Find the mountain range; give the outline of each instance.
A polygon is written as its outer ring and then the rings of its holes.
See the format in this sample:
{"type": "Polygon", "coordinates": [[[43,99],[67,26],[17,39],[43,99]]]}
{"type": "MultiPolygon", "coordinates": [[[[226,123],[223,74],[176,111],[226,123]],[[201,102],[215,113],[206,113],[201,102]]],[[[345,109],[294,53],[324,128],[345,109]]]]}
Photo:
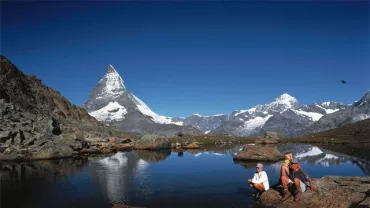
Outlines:
{"type": "Polygon", "coordinates": [[[289,94],[285,93],[269,103],[255,106],[247,110],[237,110],[229,114],[221,114],[210,116],[202,116],[197,113],[185,118],[177,117],[173,118],[159,115],[154,112],[142,101],[133,94],[127,90],[122,78],[114,67],[110,65],[106,73],[92,91],[87,102],[82,105],[89,113],[89,114],[107,125],[114,126],[123,131],[140,134],[157,134],[165,136],[173,136],[177,134],[186,134],[190,135],[203,134],[214,134],[219,133],[240,136],[258,136],[263,134],[268,131],[276,131],[288,137],[295,137],[310,133],[328,130],[337,127],[356,122],[370,117],[369,107],[370,99],[370,91],[366,93],[361,100],[350,105],[332,101],[329,102],[315,103],[308,105],[301,105],[297,99],[289,94]]]}

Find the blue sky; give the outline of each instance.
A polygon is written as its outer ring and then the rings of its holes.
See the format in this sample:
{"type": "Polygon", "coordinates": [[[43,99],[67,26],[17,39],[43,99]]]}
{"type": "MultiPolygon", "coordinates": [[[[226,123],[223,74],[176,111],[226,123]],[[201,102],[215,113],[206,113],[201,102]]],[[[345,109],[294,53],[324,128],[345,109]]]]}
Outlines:
{"type": "Polygon", "coordinates": [[[142,2],[66,2],[30,2],[2,3],[1,17],[1,52],[27,74],[35,74],[47,85],[59,91],[73,103],[79,105],[86,101],[91,90],[105,72],[109,64],[113,65],[122,76],[128,89],[141,99],[157,113],[169,116],[186,116],[196,113],[207,115],[231,112],[238,109],[245,109],[271,101],[282,93],[289,93],[304,104],[331,100],[349,103],[360,99],[369,89],[369,1],[345,2],[230,2],[164,2],[160,3],[142,2]],[[340,84],[342,79],[348,81],[347,85],[340,84]]]}

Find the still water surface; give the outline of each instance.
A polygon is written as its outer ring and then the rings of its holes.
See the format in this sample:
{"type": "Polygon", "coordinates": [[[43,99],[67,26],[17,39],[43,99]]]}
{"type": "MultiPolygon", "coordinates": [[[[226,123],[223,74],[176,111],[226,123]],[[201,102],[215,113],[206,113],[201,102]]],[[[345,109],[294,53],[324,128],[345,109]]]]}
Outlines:
{"type": "MultiPolygon", "coordinates": [[[[252,195],[254,191],[248,187],[247,178],[251,178],[255,170],[256,163],[233,163],[232,154],[239,152],[242,147],[238,146],[222,150],[191,150],[182,153],[167,151],[140,151],[120,152],[109,157],[84,160],[76,160],[68,159],[49,161],[40,161],[29,163],[0,163],[1,173],[1,208],[16,207],[91,207],[110,207],[114,204],[124,203],[135,206],[143,206],[151,208],[162,207],[256,207],[252,195]]],[[[323,148],[304,144],[285,144],[278,147],[281,152],[291,151],[301,162],[304,169],[313,177],[321,177],[327,175],[352,176],[362,176],[369,175],[369,161],[367,160],[327,150],[323,148]]],[[[270,185],[277,184],[282,161],[276,163],[265,164],[264,170],[268,173],[270,185]]]]}

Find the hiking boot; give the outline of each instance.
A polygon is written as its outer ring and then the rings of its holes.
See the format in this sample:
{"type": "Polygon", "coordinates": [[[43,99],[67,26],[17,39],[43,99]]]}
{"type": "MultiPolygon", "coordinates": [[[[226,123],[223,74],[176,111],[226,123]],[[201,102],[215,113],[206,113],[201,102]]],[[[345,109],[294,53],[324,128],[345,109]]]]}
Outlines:
{"type": "Polygon", "coordinates": [[[290,194],[289,190],[284,190],[284,194],[281,200],[281,201],[285,201],[287,199],[291,196],[291,192],[290,194]]]}
{"type": "Polygon", "coordinates": [[[301,191],[299,190],[298,189],[295,193],[294,197],[294,201],[299,201],[300,199],[301,191]]]}

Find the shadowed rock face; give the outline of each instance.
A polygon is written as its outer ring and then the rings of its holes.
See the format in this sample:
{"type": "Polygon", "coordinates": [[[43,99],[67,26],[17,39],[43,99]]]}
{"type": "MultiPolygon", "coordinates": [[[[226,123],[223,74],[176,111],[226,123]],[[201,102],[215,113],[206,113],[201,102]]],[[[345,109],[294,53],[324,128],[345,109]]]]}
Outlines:
{"type": "Polygon", "coordinates": [[[58,92],[42,84],[41,80],[32,75],[27,76],[8,60],[1,55],[0,66],[0,160],[10,160],[45,159],[63,157],[69,157],[87,146],[87,142],[84,138],[93,137],[98,137],[107,138],[111,136],[121,137],[126,135],[115,129],[106,127],[88,114],[87,111],[71,103],[58,92]]]}
{"type": "Polygon", "coordinates": [[[38,115],[51,116],[71,119],[97,125],[101,125],[97,120],[89,115],[86,110],[70,103],[69,101],[58,92],[42,84],[41,80],[33,75],[27,76],[8,60],[4,56],[0,56],[0,99],[3,99],[7,103],[11,103],[20,109],[29,113],[38,115]]]}
{"type": "Polygon", "coordinates": [[[340,111],[327,115],[323,116],[320,120],[313,125],[305,132],[306,134],[311,133],[320,132],[332,129],[339,127],[341,127],[366,119],[370,118],[370,91],[368,91],[362,98],[360,101],[356,102],[348,108],[344,110],[340,111]]]}
{"type": "Polygon", "coordinates": [[[294,202],[292,197],[283,202],[280,201],[282,188],[280,187],[271,188],[269,191],[265,192],[261,195],[260,202],[267,207],[289,208],[302,207],[311,207],[340,208],[357,207],[361,204],[365,207],[369,206],[370,177],[349,177],[327,176],[322,178],[313,180],[315,187],[318,188],[318,192],[314,192],[309,190],[302,194],[300,202],[294,202]]]}

